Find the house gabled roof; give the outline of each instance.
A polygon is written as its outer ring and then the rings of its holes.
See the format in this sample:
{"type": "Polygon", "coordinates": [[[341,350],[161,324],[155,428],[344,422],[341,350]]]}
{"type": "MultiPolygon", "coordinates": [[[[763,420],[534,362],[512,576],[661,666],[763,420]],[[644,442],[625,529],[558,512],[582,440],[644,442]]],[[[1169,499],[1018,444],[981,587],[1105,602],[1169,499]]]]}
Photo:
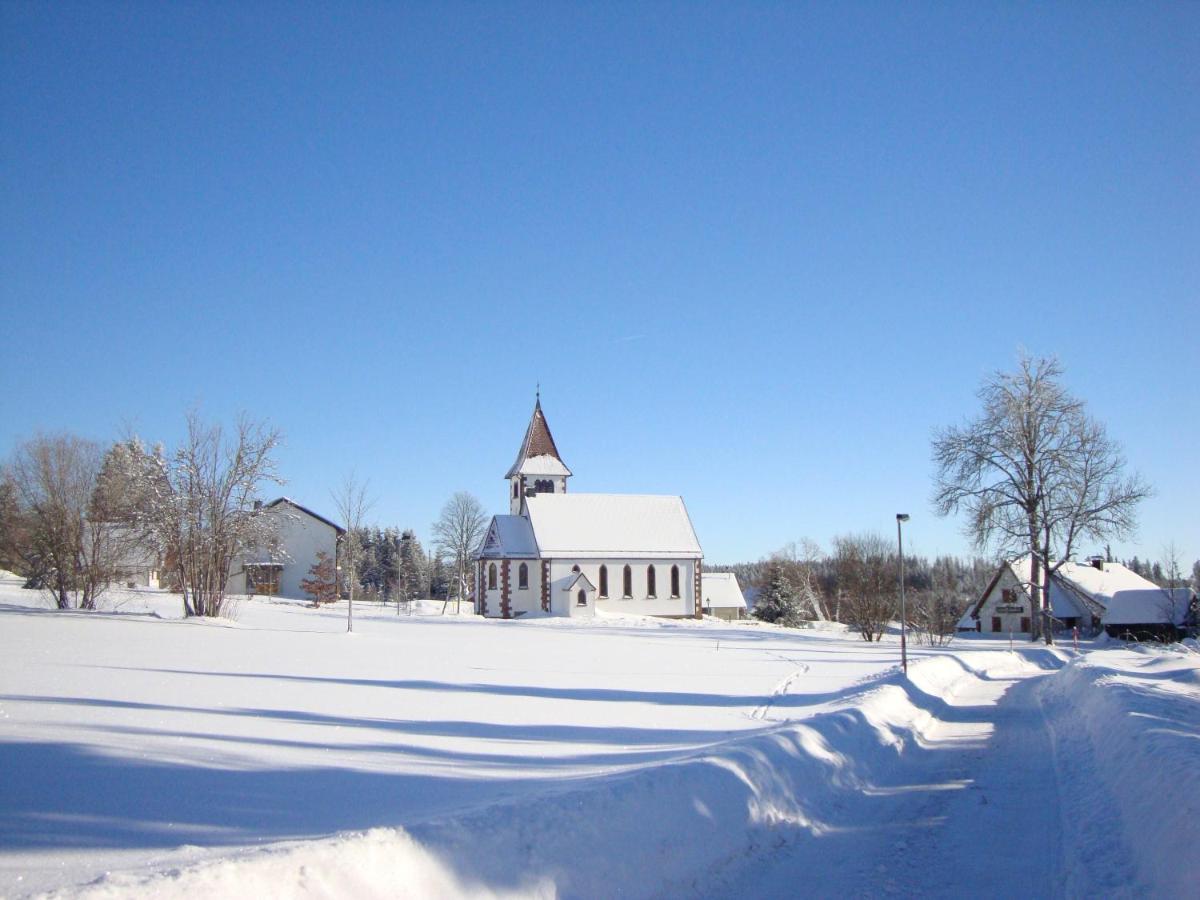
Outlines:
{"type": "MultiPolygon", "coordinates": [[[[1157,590],[1155,585],[1118,563],[1103,562],[1099,568],[1088,563],[1068,562],[1063,563],[1054,573],[1051,580],[1050,601],[1051,610],[1057,618],[1077,617],[1086,611],[1098,617],[1104,614],[1116,594],[1127,591],[1157,590]]],[[[1006,569],[1010,570],[1027,595],[1032,570],[1031,557],[1027,554],[1022,557],[1002,563],[988,587],[969,611],[969,616],[978,617],[983,604],[1006,569]]]]}
{"type": "Polygon", "coordinates": [[[1135,625],[1168,624],[1181,626],[1187,623],[1193,602],[1194,595],[1189,587],[1119,590],[1114,593],[1103,618],[1103,625],[1135,625]]]}
{"type": "Polygon", "coordinates": [[[319,521],[335,529],[338,535],[343,535],[347,532],[343,527],[287,497],[281,497],[264,505],[264,508],[269,509],[273,508],[285,503],[319,521]]]}
{"type": "Polygon", "coordinates": [[[573,494],[543,493],[526,498],[526,509],[536,544],[543,558],[595,558],[618,557],[653,558],[695,558],[703,556],[682,497],[666,495],[573,494]]]}
{"type": "Polygon", "coordinates": [[[535,407],[524,439],[515,461],[506,474],[506,480],[516,474],[533,475],[549,475],[568,476],[572,474],[561,459],[540,404],[540,396],[535,402],[535,407]]]}
{"type": "Polygon", "coordinates": [[[746,608],[746,603],[735,574],[730,571],[720,573],[702,573],[702,605],[717,608],[746,608]]]}

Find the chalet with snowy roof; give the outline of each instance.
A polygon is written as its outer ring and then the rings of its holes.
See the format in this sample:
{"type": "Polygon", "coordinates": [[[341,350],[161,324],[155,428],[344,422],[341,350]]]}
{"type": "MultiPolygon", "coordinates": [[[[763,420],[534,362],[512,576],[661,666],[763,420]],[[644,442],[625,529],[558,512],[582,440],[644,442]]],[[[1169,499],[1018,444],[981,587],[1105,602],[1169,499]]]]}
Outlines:
{"type": "MultiPolygon", "coordinates": [[[[1128,615],[1145,617],[1149,608],[1160,605],[1165,593],[1159,587],[1120,564],[1097,558],[1084,563],[1065,562],[1051,575],[1050,608],[1058,627],[1079,627],[1084,633],[1097,630],[1114,616],[1123,619],[1128,615]]],[[[959,623],[959,630],[976,630],[986,633],[1027,633],[1031,630],[1032,617],[1029,588],[1032,568],[1030,555],[1002,564],[984,593],[959,623]]]]}
{"type": "Polygon", "coordinates": [[[512,618],[531,613],[590,618],[599,610],[678,618],[701,616],[701,550],[681,496],[567,493],[567,483],[572,474],[560,456],[538,398],[518,455],[507,473],[510,514],[493,516],[476,556],[475,612],[489,617],[512,618]]]}
{"type": "Polygon", "coordinates": [[[702,574],[702,603],[705,614],[728,620],[737,620],[745,617],[747,604],[734,572],[710,572],[702,574]]]}
{"type": "Polygon", "coordinates": [[[339,539],[346,533],[341,526],[287,497],[282,497],[259,507],[261,514],[278,517],[276,539],[272,546],[254,549],[246,554],[234,567],[227,584],[228,592],[287,597],[293,599],[310,599],[299,585],[309,577],[309,571],[321,551],[336,562],[339,539]]]}

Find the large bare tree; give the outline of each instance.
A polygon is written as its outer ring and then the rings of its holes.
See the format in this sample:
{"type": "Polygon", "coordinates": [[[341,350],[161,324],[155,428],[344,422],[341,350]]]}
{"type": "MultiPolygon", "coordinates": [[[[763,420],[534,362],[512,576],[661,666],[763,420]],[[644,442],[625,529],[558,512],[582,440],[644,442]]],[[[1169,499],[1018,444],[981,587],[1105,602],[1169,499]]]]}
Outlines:
{"type": "Polygon", "coordinates": [[[196,412],[188,415],[186,438],[174,453],[168,454],[159,446],[149,450],[135,436],[119,444],[104,489],[111,499],[109,508],[165,560],[165,566],[182,593],[185,616],[220,616],[226,609],[226,585],[233,564],[254,549],[273,545],[280,517],[259,512],[262,487],[281,483],[273,455],[282,438],[277,430],[243,416],[228,437],[220,426],[204,423],[196,412]]]}
{"type": "Polygon", "coordinates": [[[1102,426],[1089,417],[1082,402],[1071,396],[1060,382],[1064,371],[1056,359],[1021,355],[1016,372],[997,372],[985,380],[978,392],[983,412],[965,425],[942,430],[934,436],[933,454],[937,469],[934,504],[939,515],[967,512],[966,530],[980,548],[991,547],[1001,554],[1028,553],[1031,558],[1030,590],[1034,639],[1043,634],[1050,643],[1053,631],[1043,619],[1043,605],[1054,570],[1070,559],[1082,538],[1125,537],[1134,527],[1137,503],[1150,492],[1140,479],[1123,475],[1125,460],[1102,426]]]}
{"type": "MultiPolygon", "coordinates": [[[[482,504],[470,493],[461,491],[454,494],[444,506],[437,521],[431,526],[438,553],[443,558],[448,557],[453,560],[455,579],[451,589],[457,600],[456,611],[461,610],[461,601],[469,592],[470,557],[484,537],[487,520],[482,504]]],[[[447,604],[450,597],[448,592],[447,604]]]]}
{"type": "Polygon", "coordinates": [[[103,445],[71,434],[39,435],[16,446],[3,477],[4,534],[9,558],[20,562],[24,575],[50,592],[58,609],[94,609],[103,590],[114,577],[122,549],[119,532],[115,532],[93,512],[93,498],[104,455],[103,445]]]}
{"type": "Polygon", "coordinates": [[[330,494],[346,531],[341,542],[340,564],[342,575],[348,582],[348,601],[347,632],[353,632],[353,605],[358,579],[358,572],[361,559],[361,531],[365,524],[365,518],[374,505],[374,498],[369,495],[369,482],[360,480],[354,472],[344,476],[341,486],[330,494]]]}
{"type": "Polygon", "coordinates": [[[879,641],[885,632],[887,624],[898,612],[898,586],[896,576],[896,557],[891,551],[891,543],[879,535],[870,533],[837,537],[834,542],[835,558],[842,621],[858,629],[865,641],[879,641]]]}

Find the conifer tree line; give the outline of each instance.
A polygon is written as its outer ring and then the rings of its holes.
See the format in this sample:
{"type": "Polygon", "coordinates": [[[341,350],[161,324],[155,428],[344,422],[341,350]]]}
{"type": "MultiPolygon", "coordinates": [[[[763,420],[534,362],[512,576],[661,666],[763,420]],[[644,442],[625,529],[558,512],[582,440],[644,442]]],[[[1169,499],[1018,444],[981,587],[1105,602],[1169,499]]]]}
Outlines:
{"type": "Polygon", "coordinates": [[[427,554],[412,529],[373,526],[356,529],[355,536],[359,552],[358,574],[359,596],[366,601],[393,602],[398,599],[405,602],[423,599],[443,600],[447,598],[452,576],[445,560],[438,553],[427,554]]]}

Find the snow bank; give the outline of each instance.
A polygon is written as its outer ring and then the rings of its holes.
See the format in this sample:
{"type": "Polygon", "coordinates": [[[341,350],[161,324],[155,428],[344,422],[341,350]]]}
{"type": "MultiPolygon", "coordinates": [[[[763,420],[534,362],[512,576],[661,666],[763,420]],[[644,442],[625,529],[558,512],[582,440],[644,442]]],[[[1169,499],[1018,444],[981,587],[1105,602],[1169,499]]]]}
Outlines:
{"type": "Polygon", "coordinates": [[[58,891],[43,896],[50,898],[81,897],[103,900],[148,895],[160,900],[208,897],[330,898],[341,897],[367,898],[404,896],[460,898],[553,897],[550,886],[526,880],[510,890],[496,889],[461,879],[441,860],[399,829],[376,829],[363,833],[345,835],[326,841],[291,843],[146,877],[126,874],[109,875],[84,888],[58,891]]]}
{"type": "Polygon", "coordinates": [[[450,897],[552,896],[556,897],[645,896],[688,893],[784,844],[863,824],[863,807],[910,751],[938,740],[939,714],[963,686],[1005,670],[1037,668],[1020,656],[982,652],[932,658],[910,666],[911,682],[895,674],[867,682],[828,711],[718,743],[693,756],[620,775],[583,778],[548,791],[403,829],[380,829],[313,842],[277,846],[150,876],[112,875],[82,889],[59,892],[55,897],[104,897],[265,894],[277,897],[393,896],[450,897]]]}
{"type": "Polygon", "coordinates": [[[1200,809],[1200,656],[1178,644],[1175,649],[1149,646],[1094,651],[1074,661],[1045,686],[1046,700],[1062,756],[1072,761],[1074,777],[1087,779],[1094,789],[1088,806],[1077,811],[1096,833],[1119,831],[1130,847],[1141,883],[1155,896],[1194,896],[1200,880],[1200,859],[1195,852],[1200,809]]]}

